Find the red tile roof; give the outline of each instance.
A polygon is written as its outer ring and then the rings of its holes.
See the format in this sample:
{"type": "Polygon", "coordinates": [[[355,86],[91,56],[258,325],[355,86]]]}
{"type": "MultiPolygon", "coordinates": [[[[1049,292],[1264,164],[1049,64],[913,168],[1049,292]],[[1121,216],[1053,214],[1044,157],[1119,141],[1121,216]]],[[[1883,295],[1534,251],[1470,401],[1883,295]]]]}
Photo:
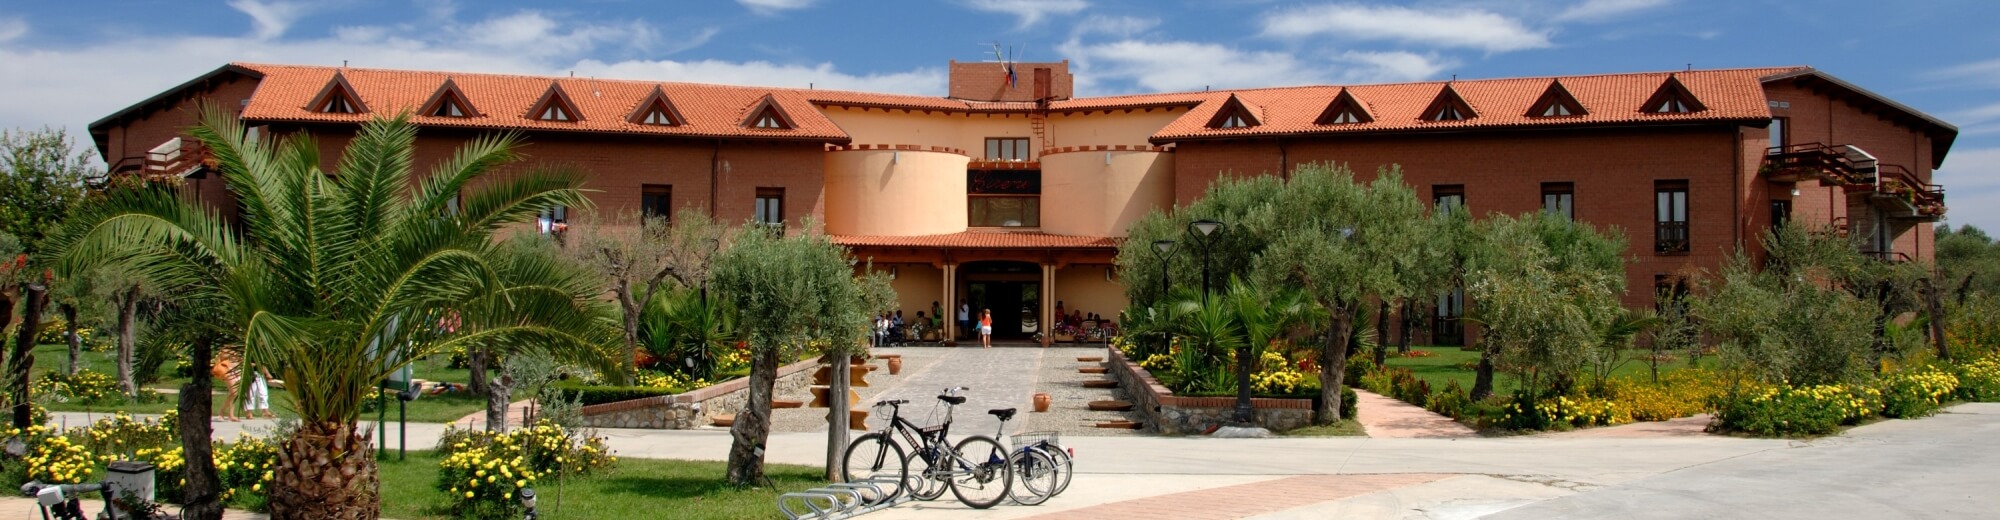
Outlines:
{"type": "Polygon", "coordinates": [[[1426,121],[1420,117],[1444,89],[1445,82],[1345,86],[1354,99],[1366,106],[1374,121],[1350,124],[1319,125],[1314,121],[1341,91],[1340,86],[1313,86],[1209,92],[1204,103],[1151,136],[1155,143],[1197,139],[1255,136],[1477,128],[1617,124],[1662,121],[1724,121],[1766,119],[1770,117],[1761,77],[1801,69],[1783,68],[1705,70],[1560,77],[1564,86],[1588,111],[1587,115],[1563,117],[1527,117],[1527,113],[1557,77],[1453,81],[1449,83],[1478,116],[1460,121],[1426,121]],[[1690,113],[1664,114],[1642,112],[1642,105],[1670,76],[1678,78],[1708,110],[1690,113]],[[1261,118],[1263,124],[1247,128],[1215,129],[1207,124],[1232,93],[1261,118]]]}
{"type": "Polygon", "coordinates": [[[797,140],[845,143],[849,136],[815,109],[797,89],[581,78],[558,78],[512,75],[235,63],[264,76],[242,115],[249,120],[302,122],[362,122],[377,114],[392,114],[405,110],[416,112],[449,77],[478,115],[460,118],[419,115],[412,120],[424,126],[625,133],[675,136],[797,140]],[[329,114],[309,110],[308,105],[326,86],[338,69],[370,112],[365,114],[329,114]],[[657,87],[663,90],[686,123],[674,126],[644,125],[626,119],[657,87]],[[543,121],[530,117],[529,110],[548,91],[552,82],[561,86],[578,110],[579,121],[543,121]],[[787,129],[745,128],[742,124],[749,112],[766,95],[772,96],[793,125],[787,129]]]}
{"type": "Polygon", "coordinates": [[[858,247],[933,248],[976,249],[1054,249],[1059,248],[1078,249],[1115,249],[1118,245],[1116,237],[1054,235],[1037,232],[981,231],[968,231],[957,233],[932,235],[906,236],[833,235],[834,242],[842,245],[858,247]]]}

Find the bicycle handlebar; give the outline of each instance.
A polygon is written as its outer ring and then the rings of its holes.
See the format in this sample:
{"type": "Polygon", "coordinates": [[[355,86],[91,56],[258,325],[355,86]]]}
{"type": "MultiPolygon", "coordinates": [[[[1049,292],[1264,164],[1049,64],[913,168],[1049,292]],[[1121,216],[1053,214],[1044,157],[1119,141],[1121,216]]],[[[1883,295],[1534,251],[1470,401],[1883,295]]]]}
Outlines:
{"type": "Polygon", "coordinates": [[[873,405],[877,407],[886,406],[898,406],[904,404],[908,404],[910,400],[904,399],[899,399],[897,400],[889,400],[879,401],[873,405]]]}

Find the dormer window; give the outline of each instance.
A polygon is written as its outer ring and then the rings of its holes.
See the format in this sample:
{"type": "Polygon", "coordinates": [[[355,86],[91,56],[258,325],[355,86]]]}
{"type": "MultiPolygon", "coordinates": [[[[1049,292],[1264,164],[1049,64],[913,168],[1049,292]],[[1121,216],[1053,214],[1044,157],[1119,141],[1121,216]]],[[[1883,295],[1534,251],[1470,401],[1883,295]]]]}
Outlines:
{"type": "Polygon", "coordinates": [[[1209,122],[1208,127],[1218,129],[1240,129],[1258,126],[1262,123],[1241,99],[1232,94],[1209,122]]]}
{"type": "Polygon", "coordinates": [[[1706,107],[1674,76],[1670,75],[1667,79],[1645,103],[1642,107],[1643,111],[1652,113],[1665,114],[1691,113],[1705,111],[1706,107]]]}
{"type": "Polygon", "coordinates": [[[655,86],[654,91],[638,104],[635,109],[628,117],[628,121],[638,124],[657,126],[678,126],[684,122],[670,100],[666,97],[662,87],[655,86]]]}
{"type": "Polygon", "coordinates": [[[1530,117],[1562,117],[1587,115],[1588,111],[1573,97],[1558,80],[1552,82],[1542,95],[1530,109],[1526,115],[1530,117]]]}
{"type": "Polygon", "coordinates": [[[794,128],[791,121],[779,106],[774,96],[767,94],[754,104],[748,112],[750,116],[741,123],[743,127],[756,129],[771,130],[781,130],[794,128]]]}
{"type": "Polygon", "coordinates": [[[540,99],[526,115],[531,118],[542,121],[557,122],[575,122],[583,119],[570,98],[557,82],[552,82],[549,88],[540,99]]]}
{"type": "Polygon", "coordinates": [[[1462,121],[1475,118],[1479,115],[1472,108],[1455,90],[1450,84],[1446,84],[1441,90],[1430,106],[1426,108],[1421,119],[1426,121],[1441,122],[1462,121]]]}
{"type": "Polygon", "coordinates": [[[1355,124],[1372,122],[1372,117],[1356,99],[1344,88],[1327,106],[1315,123],[1322,125],[1355,124]]]}
{"type": "Polygon", "coordinates": [[[453,80],[448,78],[422,107],[420,113],[434,117],[445,117],[458,118],[473,117],[479,115],[455,84],[453,80]]]}
{"type": "Polygon", "coordinates": [[[309,108],[315,112],[333,114],[356,114],[368,112],[367,108],[355,94],[352,86],[347,80],[342,72],[336,71],[334,76],[314,99],[309,108]]]}

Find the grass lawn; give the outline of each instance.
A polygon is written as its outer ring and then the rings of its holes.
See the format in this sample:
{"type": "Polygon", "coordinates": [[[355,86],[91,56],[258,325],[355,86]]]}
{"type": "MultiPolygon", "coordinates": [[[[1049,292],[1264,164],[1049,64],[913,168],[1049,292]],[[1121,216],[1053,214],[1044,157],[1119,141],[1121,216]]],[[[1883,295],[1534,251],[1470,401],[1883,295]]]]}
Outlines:
{"type": "MultiPolygon", "coordinates": [[[[34,364],[30,377],[37,377],[46,372],[67,370],[68,362],[68,349],[66,345],[54,344],[40,344],[33,349],[34,364]]],[[[85,349],[79,358],[81,367],[115,377],[116,373],[115,352],[93,352],[85,349]]],[[[162,365],[159,371],[159,381],[148,385],[153,388],[176,388],[186,379],[173,376],[179,364],[178,360],[170,357],[162,365]]]]}
{"type": "MultiPolygon", "coordinates": [[[[1433,391],[1443,389],[1448,383],[1455,381],[1465,390],[1470,391],[1476,378],[1476,366],[1481,353],[1450,346],[1413,346],[1412,350],[1430,351],[1435,356],[1404,358],[1391,357],[1386,360],[1389,367],[1410,369],[1416,377],[1429,383],[1433,391]]],[[[1642,360],[1651,353],[1647,350],[1634,349],[1625,351],[1627,361],[1612,371],[1613,377],[1650,378],[1650,366],[1642,360]]],[[[1520,383],[1513,377],[1503,372],[1495,372],[1494,393],[1498,395],[1508,395],[1516,389],[1520,383]]],[[[1683,353],[1677,353],[1678,360],[1661,365],[1661,373],[1688,367],[1690,363],[1683,353]]],[[[1701,359],[1700,366],[1715,367],[1716,359],[1713,355],[1701,359]]]]}
{"type": "MultiPolygon", "coordinates": [[[[766,469],[776,488],[737,489],[724,483],[725,463],[621,458],[612,470],[587,477],[570,477],[561,487],[559,508],[556,480],[547,480],[536,485],[541,519],[629,519],[650,518],[709,519],[782,518],[774,503],[779,494],[815,487],[823,482],[823,469],[807,466],[767,465],[766,469]]],[[[380,474],[384,518],[415,520],[446,518],[442,507],[449,502],[443,491],[435,489],[438,462],[432,451],[411,451],[406,461],[381,461],[380,474]]]]}
{"type": "MultiPolygon", "coordinates": [[[[414,422],[444,423],[455,421],[468,415],[484,410],[485,402],[483,397],[460,394],[447,394],[435,396],[423,396],[409,403],[407,409],[407,421],[414,422]]],[[[48,403],[46,407],[52,411],[91,412],[108,414],[123,411],[138,414],[160,414],[177,407],[177,396],[168,393],[164,402],[150,403],[127,403],[89,406],[76,403],[48,403]]],[[[273,412],[281,417],[294,417],[291,394],[281,389],[272,389],[271,394],[273,412]]],[[[214,395],[217,417],[222,416],[221,408],[225,394],[217,391],[214,395]]],[[[394,421],[397,417],[396,401],[392,400],[387,403],[389,420],[394,421]]],[[[362,420],[374,420],[379,416],[376,412],[363,413],[362,420]]]]}

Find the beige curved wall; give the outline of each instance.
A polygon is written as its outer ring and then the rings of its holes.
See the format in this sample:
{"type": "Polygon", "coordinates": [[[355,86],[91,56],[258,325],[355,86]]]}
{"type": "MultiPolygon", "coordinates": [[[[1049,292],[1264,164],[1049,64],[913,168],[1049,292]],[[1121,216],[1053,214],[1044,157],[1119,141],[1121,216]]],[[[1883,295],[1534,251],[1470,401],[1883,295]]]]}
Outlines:
{"type": "Polygon", "coordinates": [[[1151,210],[1169,208],[1173,201],[1174,180],[1172,155],[1166,152],[1094,151],[1056,154],[1042,157],[1043,181],[1041,207],[1042,230],[1054,234],[1091,236],[1125,236],[1127,226],[1151,210]]]}
{"type": "Polygon", "coordinates": [[[829,233],[843,235],[884,235],[895,236],[955,233],[966,230],[968,216],[965,171],[970,158],[957,154],[919,151],[851,150],[825,153],[826,227],[829,233]]]}

